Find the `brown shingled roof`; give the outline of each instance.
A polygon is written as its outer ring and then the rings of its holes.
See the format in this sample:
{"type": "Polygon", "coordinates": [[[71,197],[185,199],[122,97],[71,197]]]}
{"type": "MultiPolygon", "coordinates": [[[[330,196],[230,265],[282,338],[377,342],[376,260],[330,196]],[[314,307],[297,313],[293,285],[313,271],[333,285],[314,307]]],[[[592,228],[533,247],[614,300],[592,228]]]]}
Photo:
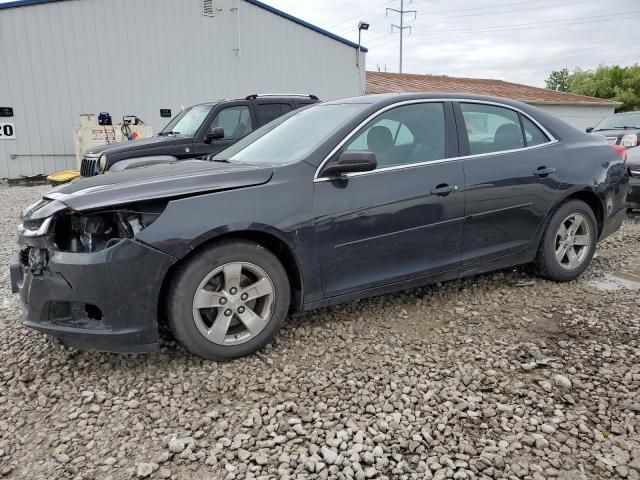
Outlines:
{"type": "Polygon", "coordinates": [[[479,95],[487,95],[510,98],[528,103],[541,104],[591,104],[620,105],[616,101],[556,91],[498,80],[462,78],[443,76],[412,74],[405,74],[368,71],[366,75],[367,93],[371,94],[384,93],[463,93],[479,95]]]}

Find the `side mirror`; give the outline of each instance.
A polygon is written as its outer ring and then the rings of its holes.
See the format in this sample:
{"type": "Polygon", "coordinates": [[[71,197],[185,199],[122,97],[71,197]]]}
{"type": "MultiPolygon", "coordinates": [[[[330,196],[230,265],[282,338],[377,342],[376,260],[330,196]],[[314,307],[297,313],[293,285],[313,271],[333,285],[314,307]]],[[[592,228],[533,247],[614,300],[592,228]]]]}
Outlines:
{"type": "Polygon", "coordinates": [[[375,170],[377,166],[377,162],[375,153],[368,151],[344,151],[338,158],[331,161],[328,164],[322,172],[322,176],[329,177],[338,177],[345,173],[365,172],[375,170]]]}
{"type": "Polygon", "coordinates": [[[212,131],[207,132],[204,139],[204,143],[209,143],[214,140],[221,139],[225,137],[225,133],[223,128],[221,127],[217,127],[210,130],[212,131]]]}
{"type": "Polygon", "coordinates": [[[589,127],[585,129],[586,133],[591,133],[594,129],[594,127],[589,127]]]}

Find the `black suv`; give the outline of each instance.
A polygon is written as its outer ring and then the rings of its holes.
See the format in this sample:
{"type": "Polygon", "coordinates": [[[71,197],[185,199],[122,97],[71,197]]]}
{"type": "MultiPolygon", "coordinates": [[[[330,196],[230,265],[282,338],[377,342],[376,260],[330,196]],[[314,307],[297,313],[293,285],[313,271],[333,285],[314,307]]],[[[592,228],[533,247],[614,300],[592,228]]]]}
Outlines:
{"type": "Polygon", "coordinates": [[[270,94],[259,95],[254,94],[238,100],[226,100],[195,105],[184,110],[171,120],[158,136],[133,142],[127,142],[108,144],[87,150],[83,156],[80,170],[81,176],[88,177],[101,174],[107,171],[117,171],[149,165],[174,162],[178,160],[197,158],[217,153],[257,128],[293,110],[319,102],[318,96],[312,95],[270,94]]]}

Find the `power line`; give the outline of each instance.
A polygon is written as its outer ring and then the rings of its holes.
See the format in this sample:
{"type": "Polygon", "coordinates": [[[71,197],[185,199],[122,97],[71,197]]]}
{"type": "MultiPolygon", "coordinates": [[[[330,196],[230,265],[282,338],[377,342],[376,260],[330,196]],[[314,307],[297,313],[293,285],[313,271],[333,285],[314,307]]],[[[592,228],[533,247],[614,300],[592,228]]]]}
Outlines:
{"type": "Polygon", "coordinates": [[[417,16],[417,10],[404,10],[404,0],[400,0],[400,9],[390,8],[386,8],[386,13],[393,12],[399,14],[400,18],[400,26],[393,24],[391,26],[391,32],[393,33],[394,27],[398,29],[400,37],[399,48],[399,73],[402,73],[403,69],[403,44],[404,30],[408,29],[410,33],[412,28],[413,27],[404,25],[404,16],[407,14],[413,14],[415,19],[417,16]]]}
{"type": "MultiPolygon", "coordinates": [[[[414,34],[414,36],[423,36],[444,34],[445,35],[450,33],[463,34],[467,33],[472,34],[485,32],[486,33],[507,31],[529,29],[533,26],[537,28],[550,28],[567,25],[578,25],[608,22],[616,20],[636,20],[638,16],[632,16],[624,18],[607,18],[598,20],[567,22],[559,23],[548,25],[540,25],[540,23],[522,24],[516,26],[490,30],[484,30],[470,29],[466,31],[448,31],[414,34]]],[[[373,42],[368,42],[367,48],[371,49],[388,43],[393,39],[382,39],[382,36],[378,36],[373,42]]],[[[583,17],[587,19],[592,17],[583,17]]]]}
{"type": "Polygon", "coordinates": [[[539,3],[539,0],[522,0],[522,1],[492,5],[471,8],[467,8],[458,10],[453,10],[438,12],[432,12],[433,15],[446,14],[465,13],[471,11],[482,10],[507,6],[513,6],[522,4],[539,3]]]}
{"type": "MultiPolygon", "coordinates": [[[[388,40],[378,41],[381,39],[388,36],[388,33],[384,33],[368,37],[366,41],[367,47],[370,48],[387,43],[388,40]]],[[[497,12],[483,12],[466,15],[464,16],[474,16],[497,15],[505,13],[517,12],[526,10],[539,9],[540,5],[533,7],[527,7],[523,9],[497,12]]],[[[575,2],[569,2],[557,6],[564,6],[578,4],[599,2],[601,0],[580,0],[575,2]]],[[[370,23],[372,24],[378,21],[381,18],[374,18],[370,23]]],[[[426,35],[421,33],[417,35],[426,35]]],[[[420,22],[421,18],[416,21],[420,22]]],[[[550,7],[554,7],[551,4],[550,7]]],[[[448,32],[442,32],[447,34],[448,32]]],[[[437,32],[433,32],[434,35],[437,32]]],[[[505,29],[509,27],[505,27],[505,29]]]]}
{"type": "MultiPolygon", "coordinates": [[[[538,4],[534,6],[516,9],[505,10],[493,12],[481,12],[461,14],[455,13],[437,13],[429,14],[429,19],[433,19],[433,17],[439,17],[443,18],[452,17],[456,19],[464,17],[472,17],[492,15],[498,15],[517,12],[516,13],[532,10],[540,10],[541,6],[538,1],[538,4]]],[[[571,5],[575,5],[589,3],[601,2],[601,0],[578,0],[580,1],[568,2],[558,4],[554,0],[553,5],[550,5],[546,8],[555,7],[563,7],[571,5]]]]}
{"type": "Polygon", "coordinates": [[[486,28],[451,29],[415,34],[420,36],[424,36],[460,33],[471,33],[494,32],[524,29],[532,27],[537,27],[546,28],[543,26],[551,27],[569,25],[575,25],[593,23],[597,23],[602,21],[621,20],[619,21],[635,18],[634,15],[640,14],[640,10],[625,13],[625,17],[621,19],[619,14],[612,14],[591,16],[574,19],[567,19],[555,20],[531,23],[517,24],[507,27],[501,27],[485,29],[486,28]],[[599,18],[602,20],[596,20],[583,22],[582,20],[597,19],[599,18]]]}
{"type": "Polygon", "coordinates": [[[325,29],[329,30],[344,24],[348,22],[354,22],[354,23],[358,20],[363,19],[363,17],[362,16],[375,10],[376,10],[381,7],[388,3],[388,0],[385,0],[385,1],[379,4],[372,8],[359,13],[357,18],[351,17],[328,27],[325,29]]]}

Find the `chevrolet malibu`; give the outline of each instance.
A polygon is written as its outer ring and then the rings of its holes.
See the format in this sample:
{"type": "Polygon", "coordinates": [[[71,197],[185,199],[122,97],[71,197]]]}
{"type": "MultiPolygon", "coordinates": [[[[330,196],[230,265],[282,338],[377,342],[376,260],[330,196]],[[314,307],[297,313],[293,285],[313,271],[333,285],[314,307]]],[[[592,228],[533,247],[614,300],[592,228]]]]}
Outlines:
{"type": "Polygon", "coordinates": [[[559,282],[572,281],[588,267],[598,242],[621,227],[629,181],[623,153],[598,137],[582,133],[546,113],[521,103],[492,97],[414,94],[359,97],[315,105],[286,115],[258,129],[208,161],[190,161],[139,169],[77,181],[53,190],[23,212],[19,233],[20,252],[11,261],[12,287],[23,299],[25,325],[57,337],[69,346],[119,352],[152,351],[159,347],[158,324],[166,321],[178,341],[195,354],[219,361],[249,354],[268,344],[291,312],[310,309],[521,264],[533,264],[542,277],[559,282]]]}

